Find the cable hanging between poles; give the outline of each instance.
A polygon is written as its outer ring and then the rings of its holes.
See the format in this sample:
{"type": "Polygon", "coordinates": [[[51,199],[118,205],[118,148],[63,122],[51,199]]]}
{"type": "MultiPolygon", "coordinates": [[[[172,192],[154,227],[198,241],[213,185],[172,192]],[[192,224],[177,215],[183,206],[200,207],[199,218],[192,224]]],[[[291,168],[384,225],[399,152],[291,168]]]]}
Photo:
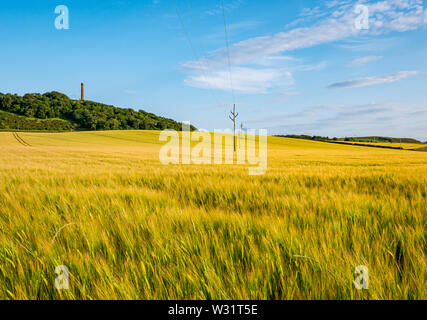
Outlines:
{"type": "MultiPolygon", "coordinates": [[[[195,59],[198,63],[201,71],[206,82],[208,78],[205,72],[205,68],[202,66],[202,62],[194,46],[189,33],[186,28],[182,18],[182,16],[178,7],[175,0],[172,0],[179,20],[184,33],[192,51],[193,55],[195,59]]],[[[219,104],[217,105],[221,105],[221,103],[218,98],[215,94],[213,90],[214,89],[211,84],[208,82],[207,83],[210,91],[214,99],[219,104]]],[[[190,6],[188,0],[187,1],[187,7],[190,8],[190,6]]],[[[190,14],[194,24],[194,21],[191,12],[190,13],[190,14]]]]}
{"type": "Polygon", "coordinates": [[[223,15],[224,27],[226,43],[227,55],[228,65],[230,81],[230,87],[232,92],[233,104],[235,104],[235,95],[233,86],[233,82],[231,64],[230,54],[229,43],[227,27],[225,11],[224,0],[221,0],[222,11],[223,15]]]}

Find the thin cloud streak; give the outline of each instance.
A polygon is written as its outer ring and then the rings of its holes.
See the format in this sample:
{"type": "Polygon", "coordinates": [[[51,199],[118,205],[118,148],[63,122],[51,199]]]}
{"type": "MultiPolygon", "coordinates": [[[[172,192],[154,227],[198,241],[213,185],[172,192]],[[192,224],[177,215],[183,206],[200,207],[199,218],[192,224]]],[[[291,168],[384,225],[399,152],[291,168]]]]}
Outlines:
{"type": "Polygon", "coordinates": [[[335,83],[329,86],[328,88],[331,89],[354,88],[381,84],[397,82],[406,78],[417,75],[419,73],[416,71],[404,71],[384,76],[370,77],[363,78],[335,83]]]}
{"type": "Polygon", "coordinates": [[[363,66],[369,63],[377,61],[383,58],[383,56],[368,56],[364,57],[358,58],[350,62],[350,66],[353,67],[363,66]]]}

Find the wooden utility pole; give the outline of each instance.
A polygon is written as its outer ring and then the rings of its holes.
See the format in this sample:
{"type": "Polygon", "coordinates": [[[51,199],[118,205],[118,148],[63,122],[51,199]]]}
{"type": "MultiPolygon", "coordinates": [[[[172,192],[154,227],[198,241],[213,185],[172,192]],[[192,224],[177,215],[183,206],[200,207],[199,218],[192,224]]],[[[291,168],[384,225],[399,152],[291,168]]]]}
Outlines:
{"type": "Polygon", "coordinates": [[[233,134],[233,142],[234,152],[236,152],[236,120],[239,114],[237,112],[236,114],[235,105],[234,103],[233,110],[230,116],[229,116],[230,118],[233,122],[234,127],[233,134]]]}

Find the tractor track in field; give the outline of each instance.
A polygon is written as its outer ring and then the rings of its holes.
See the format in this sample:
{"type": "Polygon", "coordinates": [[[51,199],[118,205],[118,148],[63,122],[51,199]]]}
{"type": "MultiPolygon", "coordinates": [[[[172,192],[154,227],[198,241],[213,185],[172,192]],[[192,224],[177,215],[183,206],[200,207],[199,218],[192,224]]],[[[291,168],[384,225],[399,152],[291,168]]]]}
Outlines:
{"type": "Polygon", "coordinates": [[[29,147],[31,147],[31,145],[26,142],[17,134],[19,133],[14,132],[12,133],[14,137],[18,142],[24,146],[29,147]]]}

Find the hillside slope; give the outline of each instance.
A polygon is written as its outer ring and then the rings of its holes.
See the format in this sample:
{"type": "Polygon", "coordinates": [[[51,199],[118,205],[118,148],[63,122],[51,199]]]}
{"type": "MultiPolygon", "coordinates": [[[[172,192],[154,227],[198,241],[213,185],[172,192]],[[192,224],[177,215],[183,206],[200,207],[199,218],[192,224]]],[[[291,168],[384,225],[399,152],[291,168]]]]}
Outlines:
{"type": "Polygon", "coordinates": [[[23,130],[30,131],[70,131],[75,130],[76,126],[70,122],[62,119],[41,119],[26,117],[3,111],[0,111],[0,130],[8,131],[9,130],[19,131],[23,130]]]}
{"type": "Polygon", "coordinates": [[[77,101],[69,99],[67,95],[57,92],[50,92],[43,94],[26,94],[23,96],[0,93],[0,110],[33,119],[61,119],[66,121],[70,124],[65,126],[60,122],[38,122],[35,129],[35,122],[14,118],[4,116],[4,121],[0,122],[0,129],[20,130],[50,130],[65,131],[74,129],[79,130],[126,130],[133,129],[156,130],[170,129],[181,130],[181,124],[171,119],[160,117],[154,114],[146,112],[142,110],[138,111],[131,109],[125,109],[90,101],[77,101]]]}

